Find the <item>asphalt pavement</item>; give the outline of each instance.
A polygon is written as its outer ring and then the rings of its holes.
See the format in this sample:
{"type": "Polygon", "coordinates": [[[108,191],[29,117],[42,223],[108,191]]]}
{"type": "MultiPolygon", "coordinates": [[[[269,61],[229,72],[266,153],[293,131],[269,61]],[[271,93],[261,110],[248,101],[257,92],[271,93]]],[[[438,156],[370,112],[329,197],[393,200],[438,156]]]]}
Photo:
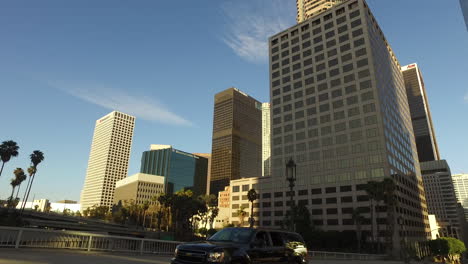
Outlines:
{"type": "MultiPolygon", "coordinates": [[[[72,250],[56,249],[58,250],[42,249],[24,249],[0,248],[0,264],[146,264],[150,263],[155,264],[165,264],[170,263],[170,256],[142,255],[128,254],[108,252],[92,252],[72,250]]],[[[400,264],[403,262],[379,261],[364,261],[350,260],[346,261],[328,260],[311,260],[310,264],[400,264]]]]}

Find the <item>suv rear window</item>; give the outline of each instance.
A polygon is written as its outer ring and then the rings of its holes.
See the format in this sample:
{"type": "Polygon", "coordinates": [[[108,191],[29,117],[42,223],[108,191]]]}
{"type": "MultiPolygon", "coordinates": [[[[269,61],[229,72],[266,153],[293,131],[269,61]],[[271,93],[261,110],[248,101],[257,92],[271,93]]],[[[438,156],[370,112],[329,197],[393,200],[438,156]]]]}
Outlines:
{"type": "Polygon", "coordinates": [[[283,238],[281,233],[277,232],[270,232],[270,234],[273,246],[284,246],[284,243],[283,238]]]}

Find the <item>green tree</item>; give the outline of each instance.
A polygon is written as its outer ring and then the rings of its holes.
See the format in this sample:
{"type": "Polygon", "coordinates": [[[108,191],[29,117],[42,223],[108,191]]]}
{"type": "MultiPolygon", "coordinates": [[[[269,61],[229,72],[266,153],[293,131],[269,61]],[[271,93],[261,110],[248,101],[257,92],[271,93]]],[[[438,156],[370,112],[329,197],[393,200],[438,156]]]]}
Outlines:
{"type": "Polygon", "coordinates": [[[171,208],[173,204],[174,199],[172,194],[161,194],[157,199],[161,207],[160,206],[160,210],[158,213],[161,218],[158,222],[158,229],[161,230],[161,226],[162,220],[164,215],[166,215],[166,230],[168,230],[171,222],[171,208]]]}
{"type": "Polygon", "coordinates": [[[465,244],[461,241],[455,238],[449,237],[442,237],[435,240],[433,240],[429,241],[429,246],[431,251],[433,255],[437,256],[441,256],[445,258],[447,258],[452,261],[461,254],[466,251],[466,249],[465,244]]]}
{"type": "Polygon", "coordinates": [[[143,216],[142,227],[145,228],[147,212],[150,206],[150,205],[149,201],[145,201],[141,206],[141,211],[143,216]]]}
{"type": "Polygon", "coordinates": [[[247,194],[247,197],[249,201],[251,204],[250,221],[249,220],[250,226],[250,228],[253,228],[255,220],[254,221],[253,212],[253,204],[256,199],[257,201],[257,191],[256,193],[255,189],[250,189],[247,194]]]}
{"type": "Polygon", "coordinates": [[[109,207],[105,206],[100,206],[94,205],[90,208],[88,208],[83,211],[83,215],[88,218],[100,220],[106,220],[108,216],[109,211],[109,207]]]}
{"type": "Polygon", "coordinates": [[[35,176],[37,172],[37,167],[44,159],[44,155],[41,151],[37,150],[35,150],[30,156],[31,164],[32,162],[32,166],[34,169],[30,172],[33,172],[33,174],[32,174],[29,186],[27,186],[27,189],[25,193],[25,199],[22,200],[24,201],[23,204],[22,211],[20,212],[23,212],[31,190],[35,176]]]}
{"type": "Polygon", "coordinates": [[[18,153],[19,147],[15,141],[10,140],[6,141],[3,141],[0,145],[0,157],[2,161],[2,165],[0,169],[0,177],[2,173],[5,163],[9,161],[13,157],[17,157],[19,153],[19,151],[18,153]]]}

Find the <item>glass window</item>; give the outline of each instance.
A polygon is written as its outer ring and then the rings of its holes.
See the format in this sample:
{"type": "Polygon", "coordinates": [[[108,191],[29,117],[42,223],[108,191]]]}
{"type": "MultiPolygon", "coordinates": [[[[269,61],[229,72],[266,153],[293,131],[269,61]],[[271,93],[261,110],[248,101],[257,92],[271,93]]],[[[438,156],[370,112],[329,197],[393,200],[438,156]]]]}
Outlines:
{"type": "Polygon", "coordinates": [[[272,241],[272,245],[275,247],[280,247],[284,246],[284,242],[281,233],[277,232],[270,232],[270,236],[272,241]]]}
{"type": "Polygon", "coordinates": [[[233,192],[239,192],[240,190],[240,186],[233,186],[232,189],[233,192]]]}

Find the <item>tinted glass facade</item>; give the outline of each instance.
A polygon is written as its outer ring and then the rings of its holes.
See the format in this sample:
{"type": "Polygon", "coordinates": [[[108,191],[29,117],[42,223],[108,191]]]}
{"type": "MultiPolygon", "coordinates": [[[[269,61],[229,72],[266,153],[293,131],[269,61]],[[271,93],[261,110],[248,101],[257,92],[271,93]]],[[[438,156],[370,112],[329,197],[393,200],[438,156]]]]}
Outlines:
{"type": "Polygon", "coordinates": [[[166,192],[173,193],[185,189],[191,189],[196,195],[205,194],[206,192],[206,184],[208,164],[208,159],[185,152],[171,148],[164,149],[160,149],[143,152],[141,164],[141,173],[163,176],[165,177],[166,192]]]}
{"type": "Polygon", "coordinates": [[[411,115],[411,118],[416,142],[419,160],[421,162],[438,160],[440,159],[439,152],[434,129],[426,91],[421,72],[417,64],[412,64],[402,68],[411,115]]]}
{"type": "Polygon", "coordinates": [[[243,178],[256,177],[261,176],[262,170],[262,122],[261,103],[249,96],[234,88],[230,88],[215,95],[214,117],[213,126],[212,161],[211,172],[210,193],[217,195],[219,191],[223,191],[225,186],[228,186],[230,180],[243,178]]]}

